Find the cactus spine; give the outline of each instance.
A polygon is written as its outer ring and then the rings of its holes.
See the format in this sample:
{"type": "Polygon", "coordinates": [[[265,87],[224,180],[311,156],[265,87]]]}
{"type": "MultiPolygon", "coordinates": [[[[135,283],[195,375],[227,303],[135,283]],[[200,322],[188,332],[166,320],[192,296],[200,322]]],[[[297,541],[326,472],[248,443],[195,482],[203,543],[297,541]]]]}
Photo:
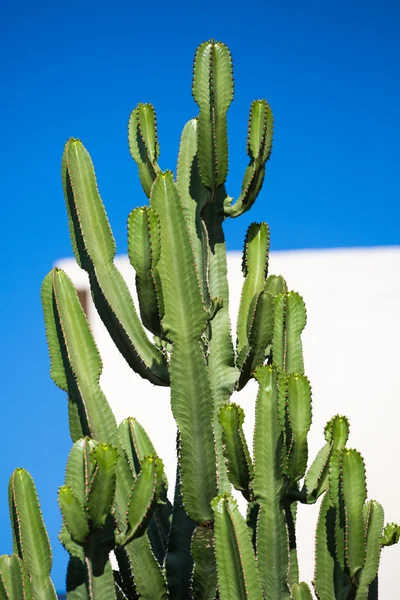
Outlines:
{"type": "MultiPolygon", "coordinates": [[[[128,256],[135,271],[140,318],[126,284],[114,264],[115,244],[98,188],[91,158],[79,139],[68,140],[62,160],[62,175],[72,246],[77,263],[88,273],[94,303],[117,348],[133,370],[154,384],[171,387],[171,408],[177,424],[177,475],[173,505],[169,502],[163,464],[145,431],[133,417],[118,425],[100,386],[101,358],[71,280],[56,268],[43,281],[42,294],[52,379],[67,394],[72,447],[58,498],[63,520],[60,540],[70,555],[67,577],[68,600],[311,600],[310,586],[299,580],[296,535],[297,503],[313,504],[323,495],[316,535],[316,563],[313,587],[319,600],[376,600],[380,550],[399,541],[400,529],[395,523],[384,526],[383,508],[367,496],[364,462],[358,451],[346,448],[349,430],[346,417],[336,416],[325,427],[325,443],[309,467],[307,437],[311,422],[311,386],[305,375],[301,336],[307,320],[303,298],[289,289],[283,277],[268,274],[270,232],[266,223],[252,223],[247,231],[243,256],[243,282],[235,344],[230,331],[224,219],[238,217],[252,207],[261,189],[272,148],[273,116],[266,100],[255,100],[250,107],[247,146],[249,160],[238,199],[234,202],[225,189],[228,166],[227,111],[233,99],[232,60],[227,46],[212,40],[200,45],[195,56],[192,91],[200,114],[186,124],[182,132],[176,175],[158,167],[159,147],[155,110],[151,104],[139,104],[131,114],[128,129],[129,146],[149,205],[133,209],[128,220],[128,256]],[[233,390],[242,390],[252,377],[258,384],[253,450],[251,455],[243,431],[244,411],[229,400],[233,390]],[[232,495],[232,485],[249,503],[244,517],[232,495]],[[119,569],[112,570],[110,552],[115,552],[119,569]]],[[[32,478],[19,468],[11,478],[9,493],[14,555],[0,557],[0,600],[50,600],[56,596],[50,578],[51,554],[32,478]]]]}

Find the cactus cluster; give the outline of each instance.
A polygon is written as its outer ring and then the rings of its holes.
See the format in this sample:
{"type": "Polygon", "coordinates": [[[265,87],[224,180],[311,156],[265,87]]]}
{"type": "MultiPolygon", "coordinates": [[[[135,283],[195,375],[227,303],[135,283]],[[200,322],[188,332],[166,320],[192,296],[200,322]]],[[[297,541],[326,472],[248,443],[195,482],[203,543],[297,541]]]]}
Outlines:
{"type": "MultiPolygon", "coordinates": [[[[334,416],[325,427],[325,443],[308,467],[307,435],[311,424],[311,386],[304,373],[301,335],[306,323],[305,305],[299,294],[289,290],[284,277],[268,274],[269,228],[265,223],[253,223],[247,231],[243,255],[243,285],[234,344],[230,330],[224,220],[239,216],[252,207],[262,187],[272,144],[273,116],[265,99],[251,104],[247,143],[249,160],[238,199],[234,202],[224,188],[228,170],[227,111],[233,97],[232,61],[227,46],[212,40],[200,45],[195,55],[192,92],[200,113],[183,128],[176,173],[159,169],[159,147],[154,107],[140,103],[130,117],[128,135],[131,154],[138,167],[140,182],[150,204],[132,211],[128,220],[128,255],[136,274],[139,315],[126,284],[114,263],[116,247],[98,188],[90,156],[79,139],[68,140],[62,160],[62,176],[73,250],[78,265],[88,273],[94,305],[118,349],[132,369],[155,385],[171,387],[171,409],[177,425],[177,472],[174,501],[170,504],[163,464],[147,434],[133,417],[118,425],[99,384],[103,365],[88,323],[71,280],[61,269],[53,269],[43,281],[42,296],[53,381],[67,393],[70,432],[73,444],[58,497],[63,519],[60,540],[70,555],[66,583],[68,600],[305,600],[313,598],[309,585],[299,581],[296,538],[296,511],[298,503],[313,504],[323,495],[316,535],[314,590],[319,600],[377,599],[379,559],[382,547],[398,541],[400,529],[396,524],[385,525],[382,505],[367,498],[364,462],[360,454],[347,446],[350,425],[344,416],[334,416]],[[243,389],[252,377],[259,383],[252,454],[243,433],[244,410],[229,399],[234,391],[243,389]],[[247,514],[243,517],[232,494],[232,486],[247,499],[247,514]]],[[[50,578],[51,552],[32,478],[24,469],[17,469],[10,480],[9,495],[14,554],[0,557],[0,600],[49,600],[56,597],[50,578]]]]}

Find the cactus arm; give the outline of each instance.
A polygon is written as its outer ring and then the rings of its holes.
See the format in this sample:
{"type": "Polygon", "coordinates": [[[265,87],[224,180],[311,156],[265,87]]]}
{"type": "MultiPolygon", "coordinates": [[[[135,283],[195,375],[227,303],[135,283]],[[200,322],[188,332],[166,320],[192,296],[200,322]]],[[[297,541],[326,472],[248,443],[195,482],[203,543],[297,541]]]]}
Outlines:
{"type": "MultiPolygon", "coordinates": [[[[48,317],[59,323],[58,331],[60,347],[64,349],[68,388],[71,392],[72,400],[76,403],[81,423],[81,431],[104,443],[112,443],[116,441],[117,433],[115,418],[99,386],[99,380],[102,368],[101,360],[87,322],[86,318],[72,283],[66,274],[58,269],[53,269],[52,274],[53,301],[52,305],[54,312],[53,317],[48,317]]],[[[71,435],[76,435],[75,428],[71,428],[71,435]]],[[[49,307],[47,303],[44,307],[46,313],[49,307]]]]}
{"type": "Polygon", "coordinates": [[[124,546],[135,538],[143,535],[149,522],[158,501],[161,488],[163,470],[163,466],[161,461],[156,455],[144,457],[141,464],[141,469],[134,483],[128,502],[126,517],[126,529],[125,533],[117,535],[117,543],[124,546]]]}
{"type": "Polygon", "coordinates": [[[245,521],[239,511],[236,503],[233,498],[227,495],[215,497],[212,503],[215,521],[215,551],[217,568],[218,584],[220,600],[230,600],[234,598],[257,600],[262,600],[262,595],[253,548],[250,539],[245,521]]]}
{"type": "Polygon", "coordinates": [[[123,548],[116,548],[115,553],[119,564],[124,570],[125,581],[135,599],[134,589],[141,600],[167,600],[168,595],[165,578],[151,549],[150,543],[146,534],[135,539],[123,548]]]}
{"type": "Polygon", "coordinates": [[[138,474],[141,468],[141,462],[145,456],[156,454],[155,449],[148,435],[145,430],[136,419],[129,417],[121,422],[118,428],[120,439],[128,459],[132,472],[138,474]]]}
{"type": "Polygon", "coordinates": [[[264,363],[266,357],[267,349],[271,343],[273,335],[274,325],[274,302],[272,294],[264,289],[258,296],[256,301],[256,305],[253,318],[251,322],[248,338],[249,342],[249,350],[243,363],[238,358],[237,365],[241,370],[240,377],[237,386],[238,390],[242,390],[256,369],[264,363]]]}
{"type": "Polygon", "coordinates": [[[182,132],[179,150],[176,184],[183,204],[194,257],[204,301],[207,307],[211,304],[208,283],[209,259],[208,236],[201,216],[201,212],[209,196],[209,192],[202,183],[199,172],[197,149],[197,119],[191,119],[185,126],[182,132]]]}
{"type": "Polygon", "coordinates": [[[306,474],[303,488],[300,497],[300,501],[311,504],[315,502],[321,494],[325,492],[328,488],[329,480],[329,462],[332,454],[343,449],[347,442],[349,433],[349,423],[347,418],[341,415],[337,415],[329,421],[325,427],[325,433],[326,443],[318,453],[314,461],[306,474]]]}
{"type": "Polygon", "coordinates": [[[95,465],[95,470],[90,485],[87,503],[89,517],[91,521],[91,526],[93,530],[103,527],[112,508],[114,500],[116,488],[116,466],[118,459],[118,451],[115,446],[103,444],[98,444],[92,453],[91,458],[95,465]]]}
{"type": "MultiPolygon", "coordinates": [[[[93,465],[90,459],[90,454],[96,443],[92,440],[88,438],[82,438],[75,443],[70,452],[67,463],[65,481],[65,486],[70,488],[82,507],[87,501],[89,490],[89,483],[92,473],[93,465]]],[[[70,557],[67,570],[66,587],[68,600],[89,600],[87,584],[87,573],[85,563],[85,556],[83,547],[77,543],[72,539],[71,532],[72,526],[67,527],[64,521],[59,537],[60,541],[66,550],[70,553],[70,557]]]]}
{"type": "Polygon", "coordinates": [[[212,426],[213,404],[212,392],[209,380],[206,363],[201,345],[198,341],[196,344],[175,345],[171,357],[171,406],[180,434],[180,447],[178,453],[181,477],[181,487],[185,509],[189,515],[195,522],[200,524],[212,519],[210,503],[217,490],[216,465],[213,430],[212,426]]]}
{"type": "Polygon", "coordinates": [[[287,472],[291,483],[294,483],[303,478],[306,470],[308,458],[308,450],[307,437],[309,429],[311,425],[311,390],[309,381],[305,376],[292,374],[288,376],[287,387],[287,405],[289,425],[291,437],[287,455],[287,472]]]}
{"type": "Polygon", "coordinates": [[[87,501],[89,492],[89,484],[93,469],[93,464],[90,459],[90,455],[97,443],[93,440],[89,438],[83,438],[74,443],[69,455],[66,468],[65,485],[71,488],[81,504],[85,505],[87,501]]]}
{"type": "Polygon", "coordinates": [[[128,254],[130,261],[136,272],[136,287],[139,303],[141,318],[144,326],[156,336],[161,337],[161,317],[162,305],[161,290],[157,289],[157,285],[154,270],[159,258],[159,227],[157,215],[148,207],[134,209],[130,214],[128,221],[128,254]]]}
{"type": "Polygon", "coordinates": [[[237,201],[231,206],[225,206],[225,214],[231,217],[236,217],[244,213],[252,207],[261,189],[264,180],[265,172],[265,164],[270,157],[272,146],[273,124],[273,117],[272,112],[268,104],[265,100],[257,100],[252,103],[250,111],[247,147],[247,151],[250,159],[250,163],[245,172],[241,193],[237,201]]]}
{"type": "Polygon", "coordinates": [[[31,583],[27,571],[23,562],[15,553],[10,556],[4,555],[0,556],[0,598],[3,600],[33,600],[33,597],[31,583]]]}
{"type": "Polygon", "coordinates": [[[365,526],[365,536],[366,552],[365,563],[360,573],[355,600],[368,600],[368,595],[370,586],[377,577],[381,550],[381,537],[384,521],[384,514],[382,506],[377,501],[370,501],[363,506],[363,514],[365,526]]]}
{"type": "MultiPolygon", "coordinates": [[[[148,589],[143,580],[142,570],[149,568],[155,579],[154,593],[164,593],[165,581],[158,563],[162,564],[165,554],[167,543],[171,510],[170,504],[166,496],[167,492],[167,482],[163,470],[161,476],[161,484],[160,499],[163,504],[157,505],[145,536],[149,538],[147,542],[140,545],[140,554],[132,564],[132,558],[137,540],[135,539],[125,547],[116,549],[117,558],[125,573],[125,582],[129,589],[131,579],[139,578],[139,584],[144,590],[148,589]]],[[[143,427],[133,418],[123,420],[119,427],[119,436],[132,473],[139,474],[141,469],[141,464],[145,456],[155,455],[155,449],[143,427]]],[[[119,490],[121,499],[126,499],[130,498],[133,479],[129,484],[129,480],[123,472],[119,480],[117,471],[117,498],[119,490]],[[120,491],[118,484],[120,480],[120,491]]],[[[125,501],[122,512],[126,513],[129,504],[125,501]]],[[[121,527],[121,531],[125,531],[125,527],[121,527]]],[[[157,486],[160,480],[157,476],[157,486]]]]}
{"type": "Polygon", "coordinates": [[[295,583],[292,587],[291,591],[292,595],[292,600],[313,600],[311,592],[307,584],[303,582],[302,581],[299,585],[295,583]]]}
{"type": "Polygon", "coordinates": [[[394,523],[388,523],[385,527],[383,531],[381,539],[382,547],[389,546],[396,544],[400,538],[400,526],[394,523]]]}
{"type": "Polygon", "coordinates": [[[295,292],[290,292],[277,295],[275,299],[275,321],[273,341],[273,359],[274,363],[288,373],[304,374],[304,366],[302,348],[302,344],[300,335],[306,324],[306,314],[304,302],[300,295],[295,292]]]}
{"type": "Polygon", "coordinates": [[[88,153],[80,141],[72,139],[67,142],[64,153],[62,171],[65,196],[68,212],[72,245],[77,263],[88,272],[95,305],[114,342],[132,369],[155,384],[168,385],[168,376],[165,358],[160,351],[149,340],[136,312],[134,304],[124,279],[114,264],[115,244],[104,208],[98,190],[92,162],[88,153]]]}
{"type": "Polygon", "coordinates": [[[288,538],[281,503],[283,488],[282,460],[283,436],[278,413],[278,403],[277,376],[276,369],[269,366],[262,366],[255,372],[255,377],[259,384],[259,389],[256,401],[256,418],[254,434],[254,475],[253,490],[255,499],[260,506],[257,522],[257,552],[261,583],[265,595],[269,594],[271,598],[289,598],[289,590],[287,584],[287,578],[289,566],[288,549],[288,538]]]}
{"type": "MultiPolygon", "coordinates": [[[[133,481],[129,466],[120,442],[114,416],[98,384],[101,368],[101,364],[85,318],[72,284],[65,274],[55,270],[53,287],[59,314],[59,320],[62,325],[62,332],[71,371],[79,384],[80,398],[85,401],[85,413],[90,424],[90,434],[101,442],[112,443],[117,447],[120,458],[117,465],[117,482],[115,500],[116,517],[120,527],[124,522],[126,504],[133,481]]],[[[152,553],[147,539],[148,548],[144,543],[140,559],[136,559],[135,565],[142,565],[142,556],[147,566],[153,561],[152,570],[159,587],[165,585],[159,566],[152,553]]],[[[130,543],[127,552],[133,554],[130,543]]]]}
{"type": "Polygon", "coordinates": [[[212,41],[203,43],[199,46],[195,56],[192,88],[193,96],[200,109],[198,120],[198,150],[200,174],[204,185],[211,190],[215,191],[217,187],[223,184],[226,180],[228,168],[228,151],[226,113],[233,99],[233,87],[232,64],[230,53],[227,47],[223,43],[212,41]]]}
{"type": "Polygon", "coordinates": [[[88,516],[85,512],[83,507],[79,500],[69,486],[63,486],[59,489],[58,496],[58,500],[63,517],[63,521],[73,541],[79,544],[83,545],[89,536],[88,516]]]}
{"type": "Polygon", "coordinates": [[[86,435],[90,435],[90,430],[88,425],[84,407],[77,385],[69,364],[60,322],[54,295],[53,284],[53,274],[51,271],[44,279],[41,292],[41,296],[46,328],[46,335],[50,359],[51,371],[51,377],[56,385],[68,394],[68,411],[70,435],[74,442],[86,435]]]}
{"type": "MultiPolygon", "coordinates": [[[[133,418],[128,418],[121,422],[119,426],[119,435],[123,447],[127,456],[132,472],[138,474],[141,468],[141,461],[147,456],[156,454],[154,447],[143,427],[133,418]]],[[[148,532],[153,550],[160,564],[163,562],[167,549],[168,539],[172,509],[171,504],[167,497],[168,484],[164,471],[162,477],[162,484],[160,494],[160,501],[157,505],[152,519],[149,525],[148,532]]]]}
{"type": "Polygon", "coordinates": [[[159,153],[159,147],[157,133],[156,116],[154,108],[150,103],[143,104],[141,103],[132,111],[128,125],[128,139],[131,156],[137,163],[141,185],[147,197],[150,197],[151,187],[157,174],[160,170],[157,161],[159,153]]]}
{"type": "Polygon", "coordinates": [[[161,256],[157,270],[160,274],[164,301],[164,313],[162,321],[162,327],[165,335],[172,343],[190,339],[198,340],[206,327],[207,315],[202,299],[191,242],[181,201],[171,172],[159,173],[153,187],[151,198],[151,207],[158,215],[161,227],[161,256]]]}
{"type": "Polygon", "coordinates": [[[48,536],[41,513],[38,497],[33,480],[29,473],[20,467],[13,472],[9,482],[10,515],[13,532],[14,551],[23,561],[31,579],[33,593],[36,600],[56,600],[56,594],[50,576],[52,564],[52,555],[48,536]]]}
{"type": "Polygon", "coordinates": [[[250,327],[254,314],[258,295],[263,291],[265,280],[267,276],[268,264],[269,240],[270,238],[268,226],[264,223],[252,223],[249,227],[246,235],[243,256],[242,268],[245,279],[243,284],[237,322],[237,354],[239,355],[244,347],[248,344],[249,338],[250,327]]]}
{"type": "Polygon", "coordinates": [[[327,443],[319,450],[312,464],[308,470],[305,477],[304,484],[301,494],[300,500],[308,504],[314,504],[320,496],[322,494],[327,490],[328,482],[327,472],[331,453],[331,444],[327,443]]]}
{"type": "MultiPolygon", "coordinates": [[[[315,575],[313,583],[317,597],[321,600],[343,600],[347,599],[351,587],[351,583],[348,571],[344,566],[344,518],[342,506],[337,507],[332,505],[330,494],[325,494],[322,500],[317,527],[316,535],[315,556],[315,575]]],[[[339,460],[337,460],[337,470],[339,470],[339,460]]]]}
{"type": "Polygon", "coordinates": [[[335,510],[335,539],[336,559],[342,572],[346,571],[345,549],[345,509],[343,499],[341,495],[340,484],[341,452],[336,452],[332,454],[329,465],[329,486],[328,491],[331,503],[335,510]]]}
{"type": "Polygon", "coordinates": [[[151,201],[152,208],[158,213],[161,226],[161,245],[162,249],[159,268],[163,292],[165,311],[162,322],[164,334],[173,344],[170,360],[171,384],[171,406],[180,434],[181,450],[179,454],[183,500],[188,514],[194,521],[201,523],[212,518],[210,503],[216,492],[215,452],[212,426],[213,400],[208,369],[199,338],[207,325],[207,314],[202,299],[188,232],[180,199],[171,173],[167,172],[158,176],[152,188],[151,201]]]}
{"type": "Polygon", "coordinates": [[[235,366],[235,357],[231,334],[229,311],[229,294],[227,274],[226,248],[223,227],[222,201],[225,196],[225,192],[222,186],[218,191],[216,203],[205,206],[203,215],[210,245],[209,260],[209,293],[212,298],[221,298],[223,304],[210,323],[211,327],[211,338],[209,342],[209,348],[208,365],[214,397],[214,410],[213,423],[217,458],[218,478],[218,492],[228,494],[231,488],[225,465],[222,443],[222,431],[219,416],[220,408],[228,402],[233,390],[239,374],[235,366]]]}
{"type": "Polygon", "coordinates": [[[223,434],[224,450],[227,463],[227,470],[230,481],[236,490],[240,490],[246,499],[250,501],[250,482],[253,476],[253,468],[249,451],[247,445],[243,430],[244,412],[242,408],[236,404],[231,403],[222,407],[220,411],[220,420],[223,430],[223,434]]]}
{"type": "Polygon", "coordinates": [[[335,587],[334,583],[335,579],[334,575],[335,571],[335,554],[334,543],[335,527],[335,510],[330,504],[330,499],[327,493],[322,499],[316,531],[315,546],[315,571],[313,585],[317,596],[319,600],[336,600],[335,587]]]}
{"type": "Polygon", "coordinates": [[[366,555],[365,550],[364,530],[363,507],[366,500],[366,494],[365,471],[364,462],[360,454],[355,450],[348,450],[344,449],[341,454],[341,489],[345,510],[345,535],[346,561],[352,578],[363,567],[366,555]]]}
{"type": "Polygon", "coordinates": [[[192,591],[193,600],[214,600],[217,588],[217,581],[216,564],[214,552],[214,535],[212,529],[203,527],[197,527],[193,534],[191,545],[191,552],[194,562],[191,587],[192,591]]]}
{"type": "MultiPolygon", "coordinates": [[[[226,198],[226,193],[223,184],[226,178],[228,165],[226,114],[233,97],[233,84],[231,58],[228,49],[222,44],[211,41],[201,45],[196,53],[192,89],[194,98],[201,110],[197,122],[197,147],[198,167],[202,183],[210,191],[202,213],[209,243],[209,293],[211,298],[220,298],[224,304],[214,317],[211,323],[212,332],[209,347],[208,365],[212,389],[214,394],[214,409],[213,422],[217,463],[218,489],[220,493],[229,492],[230,485],[225,465],[222,444],[222,432],[219,420],[219,409],[228,402],[238,375],[234,365],[234,355],[230,331],[228,308],[229,294],[228,290],[225,242],[222,225],[224,219],[223,208],[226,198]]],[[[202,195],[200,202],[205,203],[202,195]]]]}
{"type": "Polygon", "coordinates": [[[59,322],[56,318],[57,312],[54,305],[55,301],[53,289],[52,271],[46,275],[43,281],[41,291],[41,298],[45,320],[46,336],[49,353],[50,363],[50,375],[55,384],[62,390],[68,392],[68,385],[65,361],[63,355],[63,348],[60,344],[59,340],[60,336],[59,332],[60,326],[59,322]]]}

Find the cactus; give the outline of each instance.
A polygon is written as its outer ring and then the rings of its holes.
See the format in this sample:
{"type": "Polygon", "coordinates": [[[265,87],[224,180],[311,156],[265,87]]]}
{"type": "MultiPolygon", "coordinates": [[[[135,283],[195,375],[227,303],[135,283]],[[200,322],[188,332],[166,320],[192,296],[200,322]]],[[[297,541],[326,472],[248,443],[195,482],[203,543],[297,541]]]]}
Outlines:
{"type": "MultiPolygon", "coordinates": [[[[307,437],[312,418],[311,387],[305,375],[301,336],[307,321],[304,300],[279,276],[268,274],[269,229],[266,223],[251,223],[246,236],[243,257],[243,282],[235,344],[230,330],[224,220],[240,216],[252,207],[262,187],[272,146],[273,118],[266,100],[256,100],[250,107],[247,150],[250,159],[238,199],[234,202],[225,189],[228,165],[227,112],[233,98],[232,60],[227,46],[213,40],[200,44],[195,57],[192,90],[200,114],[183,128],[176,172],[160,170],[155,109],[151,104],[139,104],[129,119],[129,146],[149,205],[133,209],[128,220],[128,256],[135,271],[140,317],[125,282],[114,264],[115,244],[97,185],[92,160],[80,140],[68,140],[62,160],[62,176],[73,250],[78,263],[88,274],[94,303],[117,348],[134,371],[156,385],[171,386],[171,409],[177,424],[177,474],[173,506],[169,501],[163,464],[146,432],[132,416],[118,426],[99,383],[102,370],[100,355],[72,282],[62,270],[54,269],[43,281],[42,298],[53,381],[67,393],[70,434],[73,444],[58,497],[63,523],[59,538],[70,556],[67,574],[68,600],[311,600],[311,588],[299,579],[296,536],[297,504],[321,504],[316,536],[314,591],[319,600],[377,599],[380,550],[399,541],[400,527],[393,523],[384,526],[384,511],[378,502],[367,499],[365,468],[360,453],[347,447],[349,424],[345,417],[337,415],[325,427],[325,442],[309,467],[307,437]],[[242,390],[253,377],[258,385],[252,454],[243,433],[244,411],[229,400],[234,390],[242,390]],[[243,516],[232,494],[232,486],[247,500],[247,513],[243,516]],[[119,567],[111,566],[110,553],[114,552],[119,567]]],[[[17,469],[11,477],[9,493],[14,555],[0,557],[0,599],[50,600],[56,596],[50,579],[51,553],[32,478],[25,470],[17,469]]]]}

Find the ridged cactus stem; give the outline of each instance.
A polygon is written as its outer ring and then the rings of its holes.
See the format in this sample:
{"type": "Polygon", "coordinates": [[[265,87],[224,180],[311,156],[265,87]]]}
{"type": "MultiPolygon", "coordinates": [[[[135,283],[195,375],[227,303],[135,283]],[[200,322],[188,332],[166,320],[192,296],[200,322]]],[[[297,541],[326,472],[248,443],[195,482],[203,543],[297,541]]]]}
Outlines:
{"type": "MultiPolygon", "coordinates": [[[[249,162],[236,203],[225,190],[228,171],[227,112],[233,98],[232,60],[227,46],[213,39],[200,45],[195,56],[192,90],[200,114],[186,123],[182,133],[176,173],[160,170],[156,115],[152,104],[139,104],[132,113],[128,125],[129,150],[138,167],[141,186],[151,205],[133,209],[128,218],[128,257],[134,270],[140,316],[127,284],[114,263],[116,246],[99,192],[91,158],[80,140],[71,138],[66,144],[62,161],[62,176],[75,261],[87,272],[95,307],[117,348],[133,370],[150,383],[171,387],[171,409],[177,425],[177,473],[173,507],[169,501],[164,466],[144,428],[131,416],[118,425],[101,387],[102,361],[72,281],[59,269],[54,269],[43,281],[42,298],[53,381],[67,394],[72,447],[58,498],[62,516],[60,540],[70,556],[66,581],[68,600],[311,600],[310,587],[299,579],[296,532],[298,502],[312,505],[322,496],[316,535],[316,566],[313,584],[318,600],[378,600],[378,564],[382,548],[400,540],[400,527],[392,522],[385,526],[382,505],[367,498],[364,462],[359,452],[346,448],[350,428],[346,417],[335,415],[325,427],[325,442],[309,467],[307,438],[311,423],[311,386],[305,375],[301,335],[306,323],[305,304],[297,292],[290,291],[282,276],[268,275],[270,229],[266,223],[252,223],[247,231],[243,260],[244,280],[238,316],[235,349],[231,335],[224,219],[249,211],[261,191],[272,146],[273,121],[271,109],[264,99],[251,103],[247,143],[249,162]],[[258,384],[252,457],[243,429],[244,412],[239,404],[229,402],[234,390],[240,392],[252,377],[258,384]],[[231,493],[231,485],[248,501],[245,519],[231,493]],[[119,566],[114,572],[109,558],[113,551],[119,566]]],[[[56,600],[50,576],[51,552],[32,478],[22,469],[15,470],[10,481],[9,496],[14,555],[0,557],[0,600],[56,600]]]]}

